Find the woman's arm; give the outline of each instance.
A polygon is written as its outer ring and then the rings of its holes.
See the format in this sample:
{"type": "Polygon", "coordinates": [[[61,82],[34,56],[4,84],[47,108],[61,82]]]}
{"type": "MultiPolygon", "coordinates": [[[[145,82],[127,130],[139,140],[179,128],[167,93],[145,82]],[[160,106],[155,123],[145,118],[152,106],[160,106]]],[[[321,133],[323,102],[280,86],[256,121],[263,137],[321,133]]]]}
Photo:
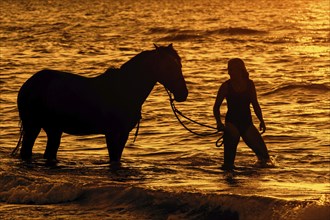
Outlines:
{"type": "Polygon", "coordinates": [[[261,108],[258,101],[255,87],[254,83],[251,79],[251,100],[254,111],[260,122],[260,129],[262,132],[263,134],[266,130],[266,127],[264,122],[261,108]]]}
{"type": "Polygon", "coordinates": [[[220,107],[223,101],[227,94],[227,87],[228,87],[226,82],[222,84],[219,89],[217,95],[213,108],[213,113],[217,124],[217,128],[218,130],[222,130],[224,129],[224,125],[221,120],[220,107]]]}

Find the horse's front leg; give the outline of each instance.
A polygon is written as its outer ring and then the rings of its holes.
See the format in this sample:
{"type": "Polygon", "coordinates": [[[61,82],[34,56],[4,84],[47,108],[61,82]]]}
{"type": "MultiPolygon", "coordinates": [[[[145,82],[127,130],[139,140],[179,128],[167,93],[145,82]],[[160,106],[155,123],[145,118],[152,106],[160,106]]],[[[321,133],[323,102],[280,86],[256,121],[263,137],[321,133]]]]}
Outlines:
{"type": "Polygon", "coordinates": [[[112,132],[114,133],[110,133],[106,134],[106,141],[111,164],[118,163],[120,163],[121,158],[122,154],[124,148],[128,138],[129,132],[112,132]]]}

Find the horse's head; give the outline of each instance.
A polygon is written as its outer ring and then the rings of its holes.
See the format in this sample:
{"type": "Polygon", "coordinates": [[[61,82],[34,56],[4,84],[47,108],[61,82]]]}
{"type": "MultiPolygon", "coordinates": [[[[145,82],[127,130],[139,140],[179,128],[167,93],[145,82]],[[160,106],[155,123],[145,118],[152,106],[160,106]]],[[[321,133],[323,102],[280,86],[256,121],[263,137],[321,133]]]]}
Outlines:
{"type": "Polygon", "coordinates": [[[157,81],[166,87],[170,92],[174,94],[174,99],[179,102],[182,102],[186,100],[188,95],[188,91],[186,85],[182,72],[181,58],[180,57],[171,44],[166,47],[160,46],[155,45],[156,49],[155,48],[156,60],[156,73],[157,81]]]}

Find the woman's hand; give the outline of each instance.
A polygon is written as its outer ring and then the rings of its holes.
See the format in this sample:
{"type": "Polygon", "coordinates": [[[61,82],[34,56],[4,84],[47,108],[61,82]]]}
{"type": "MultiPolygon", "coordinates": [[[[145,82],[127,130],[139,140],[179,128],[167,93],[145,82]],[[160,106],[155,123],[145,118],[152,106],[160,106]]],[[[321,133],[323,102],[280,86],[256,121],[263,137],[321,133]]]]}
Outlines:
{"type": "Polygon", "coordinates": [[[260,129],[262,135],[266,130],[266,127],[264,121],[261,121],[260,124],[259,130],[260,129]]]}

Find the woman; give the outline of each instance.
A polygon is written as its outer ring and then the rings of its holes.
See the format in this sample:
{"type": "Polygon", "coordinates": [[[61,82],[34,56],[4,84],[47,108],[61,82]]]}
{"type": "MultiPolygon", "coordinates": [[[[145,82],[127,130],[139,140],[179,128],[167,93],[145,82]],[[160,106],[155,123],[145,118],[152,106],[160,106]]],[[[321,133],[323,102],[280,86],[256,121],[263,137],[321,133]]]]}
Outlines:
{"type": "Polygon", "coordinates": [[[253,81],[249,79],[249,74],[246,69],[244,62],[238,58],[229,60],[228,65],[228,72],[230,79],[225,82],[220,86],[214,106],[213,111],[217,124],[218,130],[224,130],[224,163],[222,168],[226,170],[230,170],[234,168],[234,163],[237,147],[241,136],[244,141],[255,153],[261,166],[266,165],[270,160],[267,148],[263,140],[261,135],[257,129],[253,124],[250,108],[250,104],[252,104],[254,111],[260,122],[260,130],[265,133],[266,127],[263,118],[261,109],[257,99],[256,90],[253,81]],[[220,106],[226,97],[228,109],[225,120],[225,126],[222,122],[220,116],[220,106]]]}

